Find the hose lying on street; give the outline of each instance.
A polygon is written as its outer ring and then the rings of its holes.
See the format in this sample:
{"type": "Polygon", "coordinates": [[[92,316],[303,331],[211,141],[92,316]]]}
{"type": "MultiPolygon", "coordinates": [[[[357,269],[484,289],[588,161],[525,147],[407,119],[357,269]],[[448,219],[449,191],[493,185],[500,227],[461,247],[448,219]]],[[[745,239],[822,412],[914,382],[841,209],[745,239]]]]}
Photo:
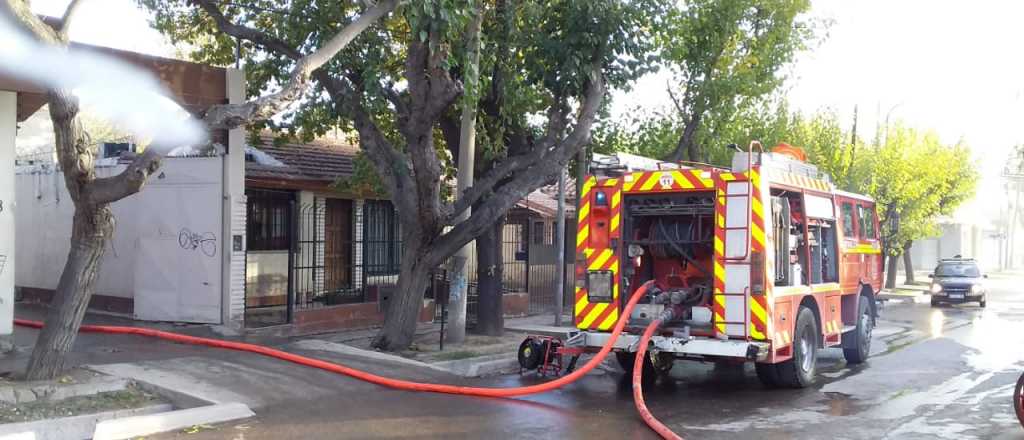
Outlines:
{"type": "Polygon", "coordinates": [[[639,342],[633,367],[632,378],[632,388],[635,406],[642,419],[647,425],[664,439],[669,440],[682,440],[682,438],[673,432],[653,416],[646,406],[643,396],[642,386],[643,366],[648,345],[652,336],[660,327],[662,323],[660,319],[654,321],[648,325],[639,342]]]}
{"type": "MultiPolygon", "coordinates": [[[[85,332],[146,336],[179,343],[212,347],[254,353],[347,376],[393,389],[486,397],[514,397],[542,393],[562,387],[579,379],[602,363],[611,350],[622,331],[634,307],[654,281],[649,281],[636,290],[623,310],[607,342],[596,355],[585,364],[571,373],[552,381],[530,386],[507,388],[486,388],[424,383],[388,378],[323,360],[303,356],[264,346],[254,344],[191,336],[170,332],[146,328],[122,326],[96,325],[81,325],[80,331],[85,332]]],[[[652,425],[650,420],[657,422],[643,406],[642,400],[636,404],[638,409],[643,408],[641,415],[647,423],[665,438],[679,438],[678,436],[668,437],[652,425]]],[[[43,322],[21,319],[14,319],[16,325],[33,328],[43,328],[43,322]]],[[[643,361],[643,351],[637,354],[637,360],[643,361]]],[[[664,425],[658,424],[666,432],[671,433],[664,425]]],[[[640,348],[645,351],[646,342],[640,348]]],[[[641,367],[633,371],[642,371],[641,367]]]]}

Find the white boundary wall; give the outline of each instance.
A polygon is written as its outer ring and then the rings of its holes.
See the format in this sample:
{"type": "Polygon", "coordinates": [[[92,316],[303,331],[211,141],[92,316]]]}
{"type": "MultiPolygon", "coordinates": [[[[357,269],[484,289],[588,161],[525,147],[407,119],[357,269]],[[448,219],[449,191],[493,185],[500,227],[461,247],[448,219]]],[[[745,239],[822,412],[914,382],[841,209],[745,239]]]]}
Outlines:
{"type": "Polygon", "coordinates": [[[15,183],[14,172],[16,125],[16,93],[4,91],[0,91],[0,353],[7,344],[3,341],[12,335],[15,274],[14,253],[17,242],[15,238],[15,215],[17,211],[15,199],[15,183]]]}
{"type": "MultiPolygon", "coordinates": [[[[222,237],[222,158],[168,158],[142,191],[112,205],[117,223],[113,240],[103,256],[102,267],[96,285],[95,294],[134,299],[134,318],[145,320],[220,323],[222,319],[222,254],[231,250],[231,239],[222,237]]],[[[16,177],[17,222],[15,228],[17,237],[15,283],[20,286],[54,290],[68,254],[73,207],[61,175],[48,168],[20,169],[16,177]]],[[[102,177],[119,173],[125,166],[97,167],[97,174],[102,177]]]]}

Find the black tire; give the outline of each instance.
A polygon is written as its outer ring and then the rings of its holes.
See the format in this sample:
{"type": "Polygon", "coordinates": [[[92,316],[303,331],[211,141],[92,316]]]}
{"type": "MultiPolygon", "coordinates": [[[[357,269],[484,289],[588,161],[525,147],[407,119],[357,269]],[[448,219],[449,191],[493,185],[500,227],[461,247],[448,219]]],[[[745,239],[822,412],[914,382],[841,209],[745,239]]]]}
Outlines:
{"type": "Polygon", "coordinates": [[[793,358],[776,365],[778,375],[779,385],[788,388],[804,388],[811,385],[815,378],[817,358],[817,351],[821,334],[819,330],[813,313],[809,308],[802,306],[799,311],[794,329],[793,350],[793,358]]]}
{"type": "Polygon", "coordinates": [[[539,348],[537,342],[532,338],[528,338],[521,343],[518,352],[518,360],[521,367],[526,370],[533,370],[539,367],[541,361],[541,357],[543,353],[543,348],[539,348]]]}
{"type": "Polygon", "coordinates": [[[766,388],[776,388],[780,387],[777,369],[775,364],[759,363],[755,363],[755,370],[758,378],[766,388]]]}
{"type": "MultiPolygon", "coordinates": [[[[649,355],[644,359],[643,366],[643,377],[655,377],[655,375],[660,373],[664,374],[671,370],[674,358],[668,353],[659,353],[657,365],[653,363],[649,355]]],[[[616,359],[626,374],[632,374],[636,355],[636,352],[629,352],[621,351],[615,353],[616,359]]]]}
{"type": "MultiPolygon", "coordinates": [[[[869,304],[870,298],[862,295],[858,299],[858,311],[856,328],[849,333],[852,340],[848,346],[844,345],[843,354],[847,362],[853,364],[857,364],[865,362],[869,356],[872,330],[874,326],[874,321],[869,304]]],[[[844,335],[844,342],[846,342],[847,335],[844,335]]]]}
{"type": "Polygon", "coordinates": [[[1014,410],[1020,424],[1024,427],[1024,374],[1022,374],[1018,380],[1014,390],[1013,399],[1014,410]]]}
{"type": "Polygon", "coordinates": [[[987,299],[984,295],[981,300],[979,302],[979,306],[982,308],[986,308],[987,303],[987,299]]]}

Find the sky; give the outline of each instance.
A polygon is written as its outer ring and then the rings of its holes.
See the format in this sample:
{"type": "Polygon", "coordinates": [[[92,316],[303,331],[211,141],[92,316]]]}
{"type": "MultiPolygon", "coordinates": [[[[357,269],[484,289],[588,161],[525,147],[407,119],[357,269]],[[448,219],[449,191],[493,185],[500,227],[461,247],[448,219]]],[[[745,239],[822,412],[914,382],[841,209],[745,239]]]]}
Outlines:
{"type": "MultiPolygon", "coordinates": [[[[852,121],[853,106],[858,106],[860,136],[871,137],[877,120],[888,117],[914,127],[935,130],[945,142],[967,141],[978,159],[983,178],[979,197],[959,211],[958,218],[983,223],[1004,205],[1005,192],[998,174],[1011,146],[1024,141],[1021,123],[1024,119],[1024,59],[1022,47],[1024,28],[1018,21],[1024,16],[1024,0],[813,0],[812,15],[832,21],[827,38],[813,50],[800,54],[789,72],[788,96],[791,106],[805,113],[830,108],[846,121],[852,121]]],[[[170,57],[175,49],[157,32],[148,27],[147,17],[132,0],[91,0],[83,6],[70,35],[75,41],[170,57]]],[[[631,92],[614,94],[613,115],[620,115],[638,106],[657,107],[668,105],[665,89],[666,73],[643,77],[631,92]]],[[[33,11],[59,16],[69,0],[32,0],[33,11]]]]}

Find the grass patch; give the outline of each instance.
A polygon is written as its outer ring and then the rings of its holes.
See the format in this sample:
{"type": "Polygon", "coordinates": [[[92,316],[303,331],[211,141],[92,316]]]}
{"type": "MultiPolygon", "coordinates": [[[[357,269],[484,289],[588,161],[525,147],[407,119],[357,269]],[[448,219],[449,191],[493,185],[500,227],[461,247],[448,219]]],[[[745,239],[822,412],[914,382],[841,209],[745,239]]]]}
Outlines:
{"type": "Polygon", "coordinates": [[[121,391],[102,393],[89,396],[80,396],[56,401],[42,400],[16,405],[0,403],[0,423],[15,423],[96,413],[114,410],[137,408],[164,402],[159,397],[135,388],[131,387],[121,391]]]}
{"type": "Polygon", "coordinates": [[[433,357],[438,360],[458,360],[471,358],[479,356],[477,352],[466,350],[461,350],[457,351],[443,352],[436,353],[433,357]]]}

